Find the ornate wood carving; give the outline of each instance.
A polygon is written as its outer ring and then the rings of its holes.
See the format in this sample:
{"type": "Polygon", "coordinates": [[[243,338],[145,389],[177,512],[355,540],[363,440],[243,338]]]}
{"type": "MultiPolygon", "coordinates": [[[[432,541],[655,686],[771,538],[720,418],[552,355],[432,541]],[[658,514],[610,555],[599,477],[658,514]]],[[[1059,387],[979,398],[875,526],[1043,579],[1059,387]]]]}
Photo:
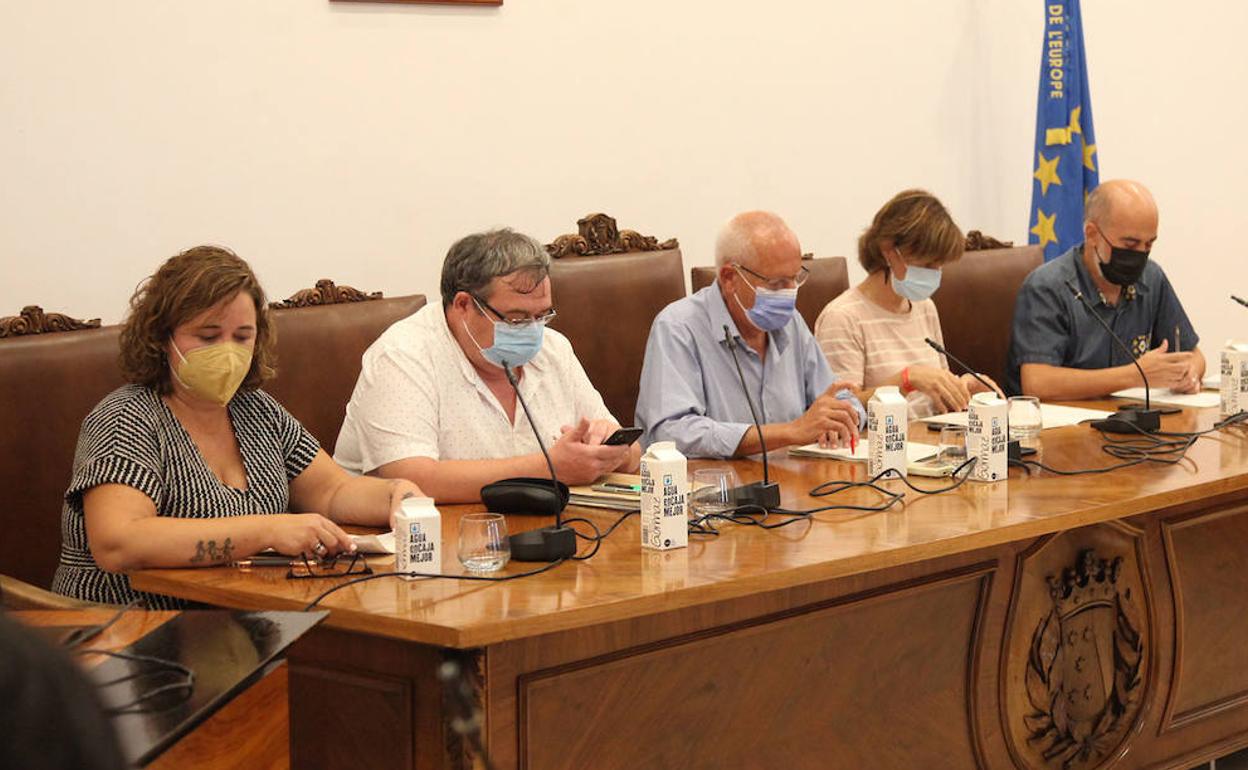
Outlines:
{"type": "Polygon", "coordinates": [[[1140,714],[1150,673],[1149,629],[1144,619],[1143,579],[1134,552],[1140,541],[1138,535],[1108,527],[1095,527],[1084,537],[1072,537],[1071,533],[1049,540],[1034,553],[1020,557],[1022,568],[1011,614],[1002,681],[1005,725],[1019,767],[1091,770],[1116,756],[1140,714]]]}
{"type": "Polygon", "coordinates": [[[438,672],[439,680],[444,676],[442,709],[445,719],[443,726],[445,755],[449,759],[451,770],[471,770],[484,760],[479,751],[483,744],[481,737],[485,732],[485,720],[483,686],[485,676],[483,651],[478,649],[463,651],[443,651],[443,662],[438,672]]]}
{"type": "Polygon", "coordinates": [[[383,298],[382,292],[376,292],[366,293],[349,286],[339,286],[329,279],[319,279],[313,289],[304,289],[297,292],[288,299],[283,301],[270,303],[271,308],[290,308],[367,301],[383,298]]]}
{"type": "Polygon", "coordinates": [[[658,251],[678,248],[678,241],[674,238],[659,242],[655,237],[643,235],[633,230],[619,230],[615,219],[603,213],[593,213],[577,221],[579,233],[558,236],[553,243],[546,245],[547,252],[554,258],[574,256],[589,256],[642,251],[658,251]]]}
{"type": "Polygon", "coordinates": [[[976,230],[971,230],[966,235],[964,249],[968,251],[986,250],[993,249],[1010,248],[1014,245],[1012,241],[1002,241],[984,234],[980,231],[976,230]]]}
{"type": "Polygon", "coordinates": [[[45,313],[42,308],[36,305],[25,306],[17,316],[0,317],[0,338],[97,328],[101,325],[100,319],[81,320],[59,313],[45,313]]]}

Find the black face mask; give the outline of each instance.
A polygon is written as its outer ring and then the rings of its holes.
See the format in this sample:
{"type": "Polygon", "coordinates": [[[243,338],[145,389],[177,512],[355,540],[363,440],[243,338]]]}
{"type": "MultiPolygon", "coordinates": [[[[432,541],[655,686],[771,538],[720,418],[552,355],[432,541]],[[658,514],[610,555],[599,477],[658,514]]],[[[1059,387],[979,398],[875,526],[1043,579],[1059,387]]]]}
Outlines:
{"type": "Polygon", "coordinates": [[[1100,262],[1100,253],[1096,252],[1099,267],[1105,279],[1114,284],[1125,287],[1135,284],[1142,275],[1150,255],[1149,250],[1137,251],[1114,246],[1103,233],[1098,226],[1094,225],[1101,236],[1111,247],[1111,254],[1109,262],[1100,262]]]}
{"type": "Polygon", "coordinates": [[[1110,260],[1099,264],[1102,273],[1106,280],[1123,287],[1135,284],[1142,275],[1150,255],[1150,251],[1138,251],[1111,246],[1111,253],[1110,260]]]}

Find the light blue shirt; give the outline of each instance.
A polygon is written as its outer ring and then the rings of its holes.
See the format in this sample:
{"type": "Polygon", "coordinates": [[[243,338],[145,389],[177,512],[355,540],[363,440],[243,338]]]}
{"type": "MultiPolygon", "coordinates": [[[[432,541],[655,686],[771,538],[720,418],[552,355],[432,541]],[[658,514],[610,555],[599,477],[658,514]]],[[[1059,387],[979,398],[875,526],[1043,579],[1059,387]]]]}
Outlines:
{"type": "MultiPolygon", "coordinates": [[[[733,455],[746,430],[752,428],[751,414],[724,333],[724,325],[735,339],[737,356],[762,424],[789,422],[799,417],[834,381],[833,373],[805,321],[796,313],[785,327],[770,333],[765,359],[744,343],[716,282],[707,287],[666,307],[656,318],[649,333],[634,424],[645,429],[642,447],[658,441],[674,441],[681,452],[689,457],[727,458],[733,455]]],[[[859,400],[846,393],[859,415],[860,426],[866,415],[859,400]]]]}

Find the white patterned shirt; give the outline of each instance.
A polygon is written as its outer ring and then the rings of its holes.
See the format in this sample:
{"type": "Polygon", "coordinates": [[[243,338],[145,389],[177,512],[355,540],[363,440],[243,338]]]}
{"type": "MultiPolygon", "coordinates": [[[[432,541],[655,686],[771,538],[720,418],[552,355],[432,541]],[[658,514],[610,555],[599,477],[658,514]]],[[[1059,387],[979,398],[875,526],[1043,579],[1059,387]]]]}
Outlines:
{"type": "MultiPolygon", "coordinates": [[[[430,304],[387,329],[365,352],[360,376],[356,383],[336,445],[335,459],[348,470],[364,473],[398,460],[421,457],[443,460],[503,459],[541,451],[518,403],[513,423],[451,334],[441,304],[430,304]]],[[[547,328],[539,354],[521,369],[520,390],[549,449],[563,425],[575,425],[581,418],[614,420],[589,380],[565,336],[547,328]]]]}

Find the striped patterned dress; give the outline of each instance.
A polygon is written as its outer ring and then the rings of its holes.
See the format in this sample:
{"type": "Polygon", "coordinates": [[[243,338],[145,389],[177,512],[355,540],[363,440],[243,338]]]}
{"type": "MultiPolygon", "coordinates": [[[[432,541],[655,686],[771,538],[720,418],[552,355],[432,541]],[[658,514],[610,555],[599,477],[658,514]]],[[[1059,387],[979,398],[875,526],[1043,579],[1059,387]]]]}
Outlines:
{"type": "MultiPolygon", "coordinates": [[[[946,360],[923,341],[927,336],[944,345],[936,305],[929,299],[912,304],[908,312],[896,313],[874,304],[856,286],[832,300],[819,315],[815,325],[815,336],[833,371],[840,377],[866,389],[875,388],[906,367],[925,366],[948,369],[946,360]]],[[[935,414],[934,404],[929,397],[914,390],[907,396],[910,420],[920,419],[935,414]]]]}
{"type": "Polygon", "coordinates": [[[87,539],[82,500],[84,492],[101,484],[125,484],[143,493],[154,502],[158,516],[198,519],[288,512],[289,483],[312,462],[320,448],[315,438],[272,397],[260,390],[239,391],[227,406],[245,466],[248,489],[240,490],[223,484],[210,470],[192,439],[154,389],[127,384],[107,396],[86,416],[80,433],[62,515],[62,550],[52,589],[60,594],[91,601],[122,605],[141,598],[151,609],[177,609],[186,605],[181,599],[134,591],[125,575],[103,571],[94,561],[87,539]]]}

